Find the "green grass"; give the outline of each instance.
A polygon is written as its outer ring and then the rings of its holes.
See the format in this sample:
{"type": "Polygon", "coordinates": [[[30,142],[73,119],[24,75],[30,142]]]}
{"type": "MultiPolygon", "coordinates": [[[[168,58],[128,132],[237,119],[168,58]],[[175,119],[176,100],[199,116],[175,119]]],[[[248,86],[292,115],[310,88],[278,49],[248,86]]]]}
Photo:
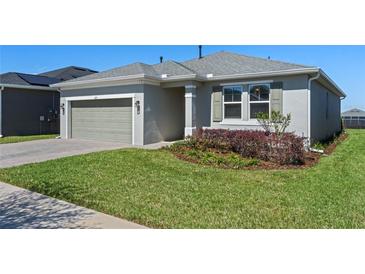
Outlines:
{"type": "Polygon", "coordinates": [[[365,130],[351,130],[349,138],[339,145],[332,155],[322,158],[319,164],[309,169],[283,170],[226,170],[202,166],[179,160],[166,150],[158,150],[126,149],[66,158],[0,170],[0,180],[32,190],[133,221],[150,227],[171,228],[365,228],[365,130]]]}
{"type": "Polygon", "coordinates": [[[18,136],[11,136],[0,138],[0,144],[15,143],[29,141],[35,140],[50,139],[54,138],[59,135],[53,134],[48,134],[46,135],[36,135],[18,136]]]}

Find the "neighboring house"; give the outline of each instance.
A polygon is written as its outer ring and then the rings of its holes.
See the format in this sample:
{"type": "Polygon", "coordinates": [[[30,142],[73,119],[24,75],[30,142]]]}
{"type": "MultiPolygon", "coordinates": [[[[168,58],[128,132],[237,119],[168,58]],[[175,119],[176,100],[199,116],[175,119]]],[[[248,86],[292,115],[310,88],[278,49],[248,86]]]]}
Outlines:
{"type": "Polygon", "coordinates": [[[97,73],[97,71],[86,68],[73,66],[68,66],[70,67],[66,67],[51,71],[42,73],[37,75],[44,76],[60,79],[58,80],[62,81],[65,81],[78,78],[84,76],[89,75],[95,73],[97,73]]]}
{"type": "Polygon", "coordinates": [[[312,140],[320,140],[328,138],[341,129],[340,99],[345,97],[344,93],[320,68],[293,64],[223,52],[183,62],[168,61],[153,65],[136,63],[52,85],[60,89],[61,93],[61,137],[115,141],[138,145],[143,145],[163,141],[177,140],[191,134],[199,127],[234,129],[262,129],[256,119],[258,112],[270,113],[273,109],[284,114],[291,113],[292,121],[288,130],[295,132],[298,136],[308,137],[312,140]]]}
{"type": "Polygon", "coordinates": [[[97,72],[88,69],[76,67],[67,67],[58,70],[44,73],[37,75],[13,72],[5,73],[0,75],[0,137],[5,136],[41,134],[59,133],[59,107],[60,95],[56,88],[52,88],[48,85],[90,74],[97,72]]]}
{"type": "Polygon", "coordinates": [[[353,109],[352,109],[342,113],[342,117],[345,129],[346,128],[365,128],[365,111],[355,108],[353,109]]]}

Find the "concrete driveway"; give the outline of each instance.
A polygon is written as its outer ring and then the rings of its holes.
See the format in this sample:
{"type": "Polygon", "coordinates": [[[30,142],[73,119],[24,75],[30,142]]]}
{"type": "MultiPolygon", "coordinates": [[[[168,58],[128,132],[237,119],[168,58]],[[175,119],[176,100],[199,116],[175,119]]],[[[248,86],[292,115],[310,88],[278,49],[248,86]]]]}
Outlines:
{"type": "Polygon", "coordinates": [[[46,140],[40,140],[17,143],[5,144],[0,144],[0,168],[15,166],[31,163],[40,162],[53,159],[99,151],[131,147],[131,145],[128,145],[119,143],[71,139],[66,140],[64,139],[50,139],[46,140]]]}
{"type": "Polygon", "coordinates": [[[121,219],[72,204],[7,184],[0,182],[0,229],[25,228],[115,228],[126,228],[131,229],[146,228],[146,227],[121,219]]]}

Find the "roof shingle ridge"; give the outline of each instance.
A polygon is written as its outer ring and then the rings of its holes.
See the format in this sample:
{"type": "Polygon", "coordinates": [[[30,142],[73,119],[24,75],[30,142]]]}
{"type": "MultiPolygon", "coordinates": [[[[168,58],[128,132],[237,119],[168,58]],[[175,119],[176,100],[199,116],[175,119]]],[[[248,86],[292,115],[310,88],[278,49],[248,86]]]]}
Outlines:
{"type": "Polygon", "coordinates": [[[182,67],[183,67],[183,68],[188,70],[194,74],[197,74],[197,72],[196,72],[192,69],[177,61],[172,60],[172,62],[173,62],[182,67]]]}
{"type": "Polygon", "coordinates": [[[252,59],[258,59],[264,61],[279,63],[284,64],[299,66],[301,66],[305,68],[313,67],[314,68],[316,66],[309,66],[301,64],[289,62],[283,61],[272,59],[267,59],[262,57],[254,56],[253,56],[242,54],[231,52],[224,52],[233,55],[244,57],[252,59]]]}

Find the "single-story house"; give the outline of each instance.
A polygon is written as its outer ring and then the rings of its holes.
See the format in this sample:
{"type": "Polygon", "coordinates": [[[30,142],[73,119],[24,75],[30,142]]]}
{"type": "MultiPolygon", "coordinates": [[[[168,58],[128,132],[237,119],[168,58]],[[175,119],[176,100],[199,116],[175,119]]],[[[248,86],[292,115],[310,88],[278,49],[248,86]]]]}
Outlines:
{"type": "Polygon", "coordinates": [[[365,128],[365,111],[362,110],[357,108],[354,108],[342,113],[342,117],[345,129],[346,128],[365,128]]]}
{"type": "Polygon", "coordinates": [[[59,133],[59,109],[60,95],[56,88],[51,88],[49,85],[91,74],[97,72],[89,69],[71,66],[48,72],[36,75],[14,72],[5,73],[0,75],[0,137],[5,136],[43,134],[59,133]]]}
{"type": "Polygon", "coordinates": [[[292,121],[288,129],[298,135],[314,140],[324,139],[341,130],[341,98],[345,98],[345,93],[318,67],[300,65],[241,55],[228,52],[219,52],[214,54],[182,62],[167,61],[152,65],[136,63],[51,85],[61,91],[61,137],[115,141],[138,145],[143,145],[163,141],[177,140],[192,134],[198,128],[253,129],[261,129],[256,117],[259,112],[279,111],[284,114],[291,113],[292,121]]]}

